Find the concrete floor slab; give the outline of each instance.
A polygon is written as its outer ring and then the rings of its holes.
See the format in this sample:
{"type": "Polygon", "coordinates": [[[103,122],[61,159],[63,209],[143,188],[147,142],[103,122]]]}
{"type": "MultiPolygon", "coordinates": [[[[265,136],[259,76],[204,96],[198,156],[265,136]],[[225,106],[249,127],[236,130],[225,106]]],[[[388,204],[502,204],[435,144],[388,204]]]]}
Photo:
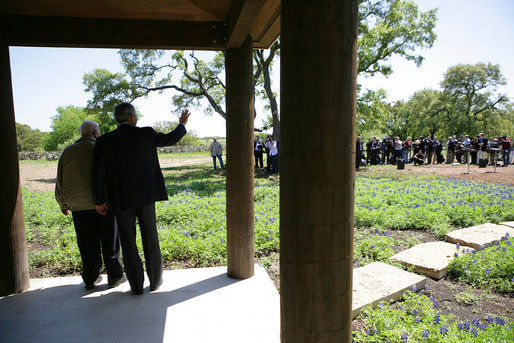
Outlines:
{"type": "Polygon", "coordinates": [[[139,343],[168,342],[257,342],[280,342],[280,305],[279,294],[264,269],[256,264],[254,277],[244,280],[230,279],[226,274],[226,267],[165,271],[163,276],[164,282],[159,290],[150,293],[147,283],[144,295],[136,296],[131,294],[128,283],[109,290],[105,281],[91,291],[85,290],[80,277],[64,277],[32,280],[30,289],[22,293],[0,298],[0,342],[32,343],[61,342],[135,342],[139,343]]]}
{"type": "Polygon", "coordinates": [[[374,262],[363,267],[355,268],[353,272],[353,288],[352,311],[352,318],[355,318],[363,307],[370,304],[375,307],[381,302],[394,302],[400,299],[404,291],[409,290],[414,286],[418,289],[424,288],[426,282],[426,278],[420,275],[408,272],[396,267],[380,262],[374,262]]]}
{"type": "Polygon", "coordinates": [[[488,246],[498,241],[508,233],[511,237],[514,236],[514,229],[507,226],[488,223],[467,228],[453,231],[446,234],[446,239],[452,243],[459,243],[462,245],[468,246],[478,250],[483,246],[488,246]]]}
{"type": "Polygon", "coordinates": [[[514,228],[514,221],[509,221],[511,222],[502,222],[498,224],[503,225],[510,227],[510,228],[514,228]]]}
{"type": "Polygon", "coordinates": [[[391,257],[391,260],[399,262],[408,267],[412,267],[417,272],[431,277],[435,279],[440,279],[446,275],[449,263],[455,257],[455,253],[459,254],[465,249],[472,250],[467,247],[461,247],[459,248],[454,244],[446,242],[429,242],[425,243],[422,243],[401,252],[391,257]]]}

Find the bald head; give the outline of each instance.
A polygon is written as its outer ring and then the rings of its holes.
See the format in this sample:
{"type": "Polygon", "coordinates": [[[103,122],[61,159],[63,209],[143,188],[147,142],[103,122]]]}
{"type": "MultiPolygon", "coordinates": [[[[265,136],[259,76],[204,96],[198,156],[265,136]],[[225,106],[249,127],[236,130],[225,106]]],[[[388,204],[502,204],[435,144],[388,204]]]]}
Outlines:
{"type": "Polygon", "coordinates": [[[96,122],[88,120],[82,123],[80,127],[81,136],[84,138],[95,138],[99,136],[100,135],[100,131],[99,126],[96,122]]]}

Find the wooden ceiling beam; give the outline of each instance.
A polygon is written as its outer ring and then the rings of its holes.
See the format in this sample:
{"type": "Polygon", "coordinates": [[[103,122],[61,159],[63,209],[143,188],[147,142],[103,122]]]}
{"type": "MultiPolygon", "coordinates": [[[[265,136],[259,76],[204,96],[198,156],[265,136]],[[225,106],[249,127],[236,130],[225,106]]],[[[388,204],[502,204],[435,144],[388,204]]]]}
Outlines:
{"type": "Polygon", "coordinates": [[[233,0],[232,6],[228,22],[228,33],[227,48],[235,48],[240,47],[250,33],[257,17],[266,3],[266,0],[233,0]]]}
{"type": "Polygon", "coordinates": [[[6,44],[14,46],[26,46],[116,48],[182,49],[223,50],[225,46],[226,34],[225,24],[221,22],[200,22],[106,19],[22,16],[0,16],[0,32],[2,32],[2,39],[6,44]]]}

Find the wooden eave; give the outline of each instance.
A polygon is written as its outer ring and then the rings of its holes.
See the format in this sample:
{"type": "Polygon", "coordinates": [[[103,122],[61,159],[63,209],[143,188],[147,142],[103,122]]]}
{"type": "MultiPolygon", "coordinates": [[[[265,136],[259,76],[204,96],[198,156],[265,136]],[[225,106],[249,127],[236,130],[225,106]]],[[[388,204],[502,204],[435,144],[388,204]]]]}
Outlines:
{"type": "Polygon", "coordinates": [[[110,48],[145,48],[222,50],[240,46],[248,34],[252,36],[254,48],[268,48],[280,35],[280,0],[95,0],[2,0],[0,4],[0,33],[2,42],[15,46],[89,47],[110,48]]]}

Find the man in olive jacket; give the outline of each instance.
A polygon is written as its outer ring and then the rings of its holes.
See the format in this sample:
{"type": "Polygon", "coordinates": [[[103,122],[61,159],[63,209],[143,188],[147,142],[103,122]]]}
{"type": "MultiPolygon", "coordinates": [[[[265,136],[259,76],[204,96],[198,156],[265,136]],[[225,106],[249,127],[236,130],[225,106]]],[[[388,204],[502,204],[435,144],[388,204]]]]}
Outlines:
{"type": "Polygon", "coordinates": [[[113,213],[109,210],[104,217],[97,213],[93,199],[92,178],[92,170],[93,154],[96,138],[101,134],[97,122],[86,121],[81,124],[81,138],[64,150],[59,160],[55,195],[57,201],[63,214],[68,215],[71,209],[78,244],[83,266],[82,276],[86,289],[93,289],[101,280],[102,254],[108,277],[108,283],[110,288],[117,286],[127,280],[123,276],[123,269],[119,260],[120,244],[117,228],[113,213]]]}
{"type": "Polygon", "coordinates": [[[146,270],[150,283],[150,290],[154,291],[159,288],[162,283],[162,275],[163,269],[155,216],[155,202],[168,199],[163,176],[160,167],[156,148],[160,146],[168,146],[177,143],[186,133],[185,125],[189,117],[189,111],[183,110],[179,120],[179,124],[176,129],[167,134],[159,133],[150,127],[137,127],[137,118],[135,109],[130,103],[121,103],[114,108],[114,116],[119,125],[116,129],[99,137],[95,146],[95,150],[93,166],[93,190],[95,198],[95,207],[101,215],[110,209],[114,211],[118,225],[123,253],[123,258],[126,274],[133,294],[139,295],[143,293],[144,271],[136,243],[136,218],[138,219],[142,240],[145,259],[146,270]]]}

